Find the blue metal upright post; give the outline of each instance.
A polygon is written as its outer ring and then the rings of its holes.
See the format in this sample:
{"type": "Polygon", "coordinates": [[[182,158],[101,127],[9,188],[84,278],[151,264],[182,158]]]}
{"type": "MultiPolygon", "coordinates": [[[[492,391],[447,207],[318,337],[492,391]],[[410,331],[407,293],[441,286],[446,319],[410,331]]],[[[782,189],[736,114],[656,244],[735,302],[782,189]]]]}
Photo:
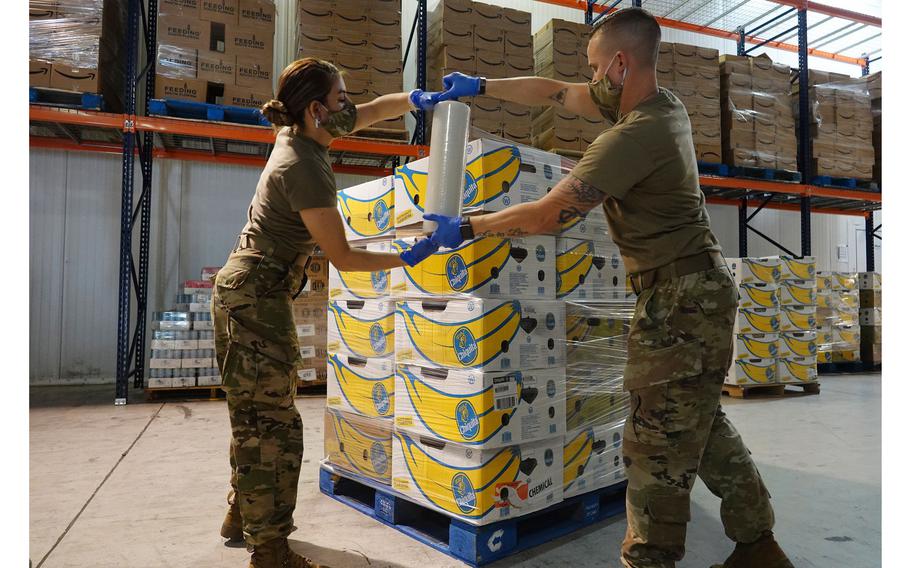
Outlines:
{"type": "Polygon", "coordinates": [[[747,214],[748,210],[748,199],[744,196],[740,202],[738,209],[739,257],[748,257],[748,218],[747,214]]]}
{"type": "Polygon", "coordinates": [[[863,54],[862,59],[863,57],[863,64],[861,67],[861,76],[868,76],[870,73],[870,59],[867,54],[863,54]]]}
{"type": "Polygon", "coordinates": [[[872,211],[866,212],[865,223],[865,236],[866,258],[866,272],[875,272],[875,258],[874,237],[875,239],[877,229],[874,224],[874,215],[872,211]]]}
{"type": "Polygon", "coordinates": [[[745,40],[745,30],[743,26],[739,26],[736,30],[738,34],[737,47],[737,55],[742,56],[746,55],[745,40]]]}
{"type": "Polygon", "coordinates": [[[596,3],[596,0],[586,0],[585,19],[585,23],[590,26],[593,22],[593,8],[596,3]]]}
{"type": "MultiPolygon", "coordinates": [[[[427,40],[427,27],[428,23],[427,4],[427,0],[418,0],[418,34],[417,57],[417,89],[427,90],[427,40]]],[[[426,136],[426,111],[417,111],[416,122],[415,143],[418,145],[423,145],[427,143],[426,136]]],[[[442,85],[434,85],[432,88],[437,89],[442,85]]]]}
{"type": "Polygon", "coordinates": [[[632,7],[634,7],[641,8],[642,4],[642,0],[631,0],[632,7]]]}
{"type": "MultiPolygon", "coordinates": [[[[799,109],[798,140],[798,165],[803,180],[810,180],[811,176],[813,159],[812,154],[812,143],[810,133],[809,76],[808,62],[807,9],[799,9],[798,14],[798,81],[799,85],[798,102],[799,109]]],[[[800,203],[801,245],[801,255],[811,257],[811,197],[803,196],[800,203]]]]}

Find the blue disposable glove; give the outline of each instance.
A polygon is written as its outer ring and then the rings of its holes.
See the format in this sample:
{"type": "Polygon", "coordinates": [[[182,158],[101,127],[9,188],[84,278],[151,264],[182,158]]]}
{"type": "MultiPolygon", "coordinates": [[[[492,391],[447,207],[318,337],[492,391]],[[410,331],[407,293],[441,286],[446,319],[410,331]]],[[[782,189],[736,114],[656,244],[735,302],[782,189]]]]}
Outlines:
{"type": "Polygon", "coordinates": [[[443,94],[439,92],[427,92],[420,89],[413,89],[409,95],[409,100],[415,108],[425,111],[430,110],[441,100],[440,97],[443,94]]]}
{"type": "Polygon", "coordinates": [[[437,228],[430,237],[431,240],[447,248],[455,248],[462,244],[464,240],[461,231],[461,225],[464,219],[463,217],[452,217],[430,213],[424,214],[424,219],[436,222],[437,228]]]}
{"type": "Polygon", "coordinates": [[[440,245],[428,238],[425,238],[420,240],[408,249],[399,254],[400,258],[410,267],[413,267],[433,254],[439,249],[440,245]]]}
{"type": "Polygon", "coordinates": [[[470,97],[479,95],[481,81],[479,77],[470,76],[459,72],[454,72],[447,75],[443,78],[443,85],[446,90],[440,94],[438,102],[456,99],[460,97],[470,97]]]}

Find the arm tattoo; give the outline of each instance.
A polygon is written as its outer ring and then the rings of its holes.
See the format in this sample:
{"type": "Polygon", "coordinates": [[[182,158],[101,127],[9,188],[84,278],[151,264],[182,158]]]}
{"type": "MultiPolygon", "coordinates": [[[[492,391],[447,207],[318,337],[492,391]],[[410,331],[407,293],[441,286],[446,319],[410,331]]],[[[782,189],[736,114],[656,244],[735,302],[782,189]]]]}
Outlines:
{"type": "Polygon", "coordinates": [[[517,237],[523,237],[528,235],[522,228],[515,227],[503,232],[503,231],[496,232],[492,231],[486,231],[478,233],[474,236],[478,237],[496,237],[500,238],[517,237]]]}
{"type": "Polygon", "coordinates": [[[554,101],[561,106],[564,106],[567,94],[568,88],[563,88],[556,93],[550,96],[549,98],[554,101]]]}
{"type": "Polygon", "coordinates": [[[597,205],[604,201],[605,197],[603,192],[579,179],[574,177],[569,177],[568,184],[569,188],[580,203],[597,205]]]}

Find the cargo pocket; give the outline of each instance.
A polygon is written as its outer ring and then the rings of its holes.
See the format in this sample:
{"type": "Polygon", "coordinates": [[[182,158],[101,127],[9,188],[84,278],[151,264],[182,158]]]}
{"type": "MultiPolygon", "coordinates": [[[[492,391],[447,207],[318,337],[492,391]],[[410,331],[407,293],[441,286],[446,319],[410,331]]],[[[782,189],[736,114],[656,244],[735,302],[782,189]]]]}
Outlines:
{"type": "Polygon", "coordinates": [[[648,528],[647,541],[670,546],[684,546],[686,530],[686,525],[691,520],[690,507],[690,498],[688,494],[681,495],[650,495],[645,506],[647,514],[651,521],[648,528]]]}

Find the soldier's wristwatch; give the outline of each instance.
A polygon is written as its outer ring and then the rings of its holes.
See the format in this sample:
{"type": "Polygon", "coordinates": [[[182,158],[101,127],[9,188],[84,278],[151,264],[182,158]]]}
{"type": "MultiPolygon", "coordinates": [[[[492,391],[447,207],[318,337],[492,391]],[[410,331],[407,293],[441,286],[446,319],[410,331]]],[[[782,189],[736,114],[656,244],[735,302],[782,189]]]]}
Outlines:
{"type": "Polygon", "coordinates": [[[479,86],[478,95],[485,95],[486,89],[486,85],[487,79],[484,77],[479,77],[479,86]]]}
{"type": "Polygon", "coordinates": [[[463,217],[460,226],[460,232],[461,236],[465,241],[474,239],[475,235],[474,231],[469,219],[467,217],[463,217]]]}

